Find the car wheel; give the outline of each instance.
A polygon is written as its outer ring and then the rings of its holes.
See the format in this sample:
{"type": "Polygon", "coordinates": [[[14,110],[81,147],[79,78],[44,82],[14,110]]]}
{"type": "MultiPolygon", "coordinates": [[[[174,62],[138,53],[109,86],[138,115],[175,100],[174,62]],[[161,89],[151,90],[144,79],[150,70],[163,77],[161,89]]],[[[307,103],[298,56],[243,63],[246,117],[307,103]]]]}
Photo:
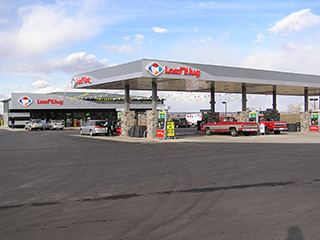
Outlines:
{"type": "Polygon", "coordinates": [[[90,137],[91,136],[93,136],[93,131],[91,129],[89,132],[90,137]]]}
{"type": "Polygon", "coordinates": [[[84,135],[83,131],[84,130],[80,129],[80,135],[84,135]]]}
{"type": "Polygon", "coordinates": [[[278,130],[274,131],[274,134],[280,134],[280,132],[281,131],[278,130]]]}
{"type": "Polygon", "coordinates": [[[205,134],[207,135],[211,135],[211,131],[210,128],[205,128],[205,134]]]}
{"type": "Polygon", "coordinates": [[[238,132],[235,128],[231,128],[233,129],[230,129],[231,136],[236,137],[234,136],[238,136],[238,132]]]}

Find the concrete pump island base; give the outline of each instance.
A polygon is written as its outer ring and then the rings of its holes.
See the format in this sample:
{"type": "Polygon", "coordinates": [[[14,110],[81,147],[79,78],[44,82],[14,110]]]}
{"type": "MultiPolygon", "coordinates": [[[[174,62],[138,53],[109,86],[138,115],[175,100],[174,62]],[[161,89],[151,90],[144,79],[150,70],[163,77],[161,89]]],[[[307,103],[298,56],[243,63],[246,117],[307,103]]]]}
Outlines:
{"type": "Polygon", "coordinates": [[[157,130],[163,131],[162,134],[166,135],[166,121],[164,121],[159,110],[164,111],[166,109],[159,109],[157,105],[157,91],[207,92],[211,93],[210,109],[208,113],[208,122],[212,122],[214,118],[218,113],[215,112],[215,93],[234,93],[242,95],[242,109],[238,113],[237,121],[249,121],[249,116],[247,109],[247,94],[270,94],[273,96],[272,111],[272,118],[279,121],[279,115],[277,111],[277,95],[296,96],[304,96],[304,111],[300,115],[301,132],[308,132],[312,121],[313,116],[309,109],[309,96],[320,96],[320,76],[304,74],[231,67],[203,64],[188,63],[148,59],[141,60],[85,73],[74,76],[72,80],[73,86],[77,89],[102,89],[125,90],[125,106],[121,113],[121,136],[129,136],[128,130],[138,121],[136,114],[130,108],[130,90],[150,90],[152,93],[152,110],[147,111],[145,114],[147,125],[147,135],[148,139],[153,139],[157,137],[157,130]]]}
{"type": "MultiPolygon", "coordinates": [[[[129,143],[155,144],[163,144],[170,143],[168,144],[181,143],[244,143],[267,144],[267,143],[274,144],[300,144],[315,143],[320,144],[320,139],[318,134],[316,133],[289,132],[278,135],[273,134],[267,135],[262,135],[242,136],[233,138],[228,135],[222,135],[208,136],[201,133],[193,135],[177,136],[175,139],[171,138],[164,140],[157,138],[143,138],[123,137],[125,136],[111,138],[103,136],[95,136],[94,139],[98,139],[102,141],[124,142],[129,143]]],[[[74,136],[85,138],[92,138],[89,136],[82,136],[75,132],[74,136]]]]}

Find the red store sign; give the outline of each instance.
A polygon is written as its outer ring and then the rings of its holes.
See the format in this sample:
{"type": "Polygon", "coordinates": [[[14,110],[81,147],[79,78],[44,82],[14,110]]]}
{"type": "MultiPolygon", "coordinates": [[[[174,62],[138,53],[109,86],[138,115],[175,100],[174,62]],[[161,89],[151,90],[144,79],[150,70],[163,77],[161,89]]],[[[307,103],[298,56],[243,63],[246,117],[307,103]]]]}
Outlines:
{"type": "Polygon", "coordinates": [[[181,74],[186,75],[192,75],[198,78],[200,77],[200,75],[201,71],[199,70],[191,70],[193,69],[189,67],[189,68],[184,67],[174,68],[176,69],[172,68],[168,68],[166,65],[164,70],[165,74],[170,74],[183,75],[181,74]]]}
{"type": "Polygon", "coordinates": [[[74,87],[80,84],[84,84],[87,83],[91,84],[92,82],[92,78],[90,77],[83,77],[79,79],[75,77],[73,78],[72,79],[72,84],[74,87]]]}
{"type": "Polygon", "coordinates": [[[56,104],[63,105],[63,100],[51,99],[43,100],[37,99],[37,104],[56,104]]]}

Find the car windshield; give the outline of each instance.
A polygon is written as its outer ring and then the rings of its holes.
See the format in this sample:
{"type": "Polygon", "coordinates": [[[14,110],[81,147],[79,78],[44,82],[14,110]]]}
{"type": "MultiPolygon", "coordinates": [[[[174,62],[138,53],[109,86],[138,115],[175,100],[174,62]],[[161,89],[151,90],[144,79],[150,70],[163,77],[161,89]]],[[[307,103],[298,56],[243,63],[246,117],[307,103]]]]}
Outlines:
{"type": "Polygon", "coordinates": [[[62,122],[58,120],[54,120],[51,122],[56,123],[60,123],[62,122]]]}
{"type": "Polygon", "coordinates": [[[34,120],[36,121],[32,121],[35,123],[41,123],[41,120],[34,120]]]}

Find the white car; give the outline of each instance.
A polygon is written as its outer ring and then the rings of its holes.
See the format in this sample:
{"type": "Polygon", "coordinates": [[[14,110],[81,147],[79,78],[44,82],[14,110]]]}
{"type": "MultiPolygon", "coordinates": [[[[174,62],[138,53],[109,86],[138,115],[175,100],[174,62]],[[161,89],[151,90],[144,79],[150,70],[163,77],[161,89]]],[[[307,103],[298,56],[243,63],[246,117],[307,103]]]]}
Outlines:
{"type": "Polygon", "coordinates": [[[27,130],[31,131],[32,130],[36,130],[38,129],[43,130],[45,129],[44,122],[43,124],[42,120],[38,119],[35,119],[31,120],[27,122],[26,123],[24,129],[27,130]]]}
{"type": "Polygon", "coordinates": [[[81,135],[88,134],[91,136],[101,134],[107,135],[108,131],[106,126],[106,121],[104,120],[89,120],[84,126],[80,127],[80,133],[81,135]]]}
{"type": "Polygon", "coordinates": [[[64,128],[65,127],[63,122],[59,120],[48,120],[45,124],[45,129],[55,130],[58,129],[63,130],[64,128]]]}

